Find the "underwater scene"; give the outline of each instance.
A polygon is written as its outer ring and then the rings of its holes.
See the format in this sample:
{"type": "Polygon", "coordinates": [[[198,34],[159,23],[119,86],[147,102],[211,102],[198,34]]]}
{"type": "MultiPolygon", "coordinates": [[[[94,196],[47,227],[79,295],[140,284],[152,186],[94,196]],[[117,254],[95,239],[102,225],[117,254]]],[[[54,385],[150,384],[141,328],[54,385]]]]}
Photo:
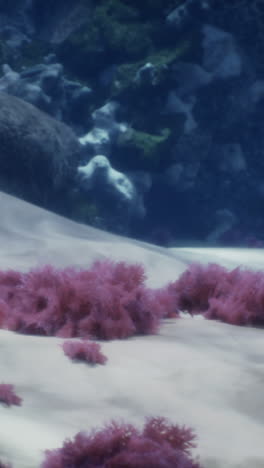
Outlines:
{"type": "Polygon", "coordinates": [[[264,201],[263,156],[264,134],[263,130],[264,70],[264,9],[262,0],[74,0],[5,0],[0,2],[0,96],[2,112],[0,118],[1,166],[0,189],[6,192],[79,222],[112,232],[164,246],[204,245],[262,247],[264,240],[263,205],[264,201]]]}
{"type": "Polygon", "coordinates": [[[264,345],[264,0],[0,0],[0,468],[264,468],[264,412],[263,407],[264,345]]]}

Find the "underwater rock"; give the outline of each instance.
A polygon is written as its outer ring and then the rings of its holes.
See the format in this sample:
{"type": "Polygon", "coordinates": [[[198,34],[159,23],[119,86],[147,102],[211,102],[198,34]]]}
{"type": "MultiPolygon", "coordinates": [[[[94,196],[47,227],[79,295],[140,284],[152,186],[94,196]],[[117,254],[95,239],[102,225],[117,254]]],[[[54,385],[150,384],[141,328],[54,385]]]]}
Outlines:
{"type": "Polygon", "coordinates": [[[145,212],[142,195],[138,193],[134,184],[130,178],[125,174],[114,169],[111,165],[107,157],[103,155],[96,155],[84,166],[79,166],[77,169],[78,174],[77,179],[82,190],[86,192],[92,191],[95,193],[95,197],[103,198],[107,198],[109,203],[112,199],[113,206],[116,205],[122,208],[129,209],[130,215],[144,216],[145,212]]]}
{"type": "Polygon", "coordinates": [[[50,117],[33,106],[16,97],[0,92],[0,136],[1,154],[0,158],[1,170],[0,184],[1,190],[14,194],[34,203],[42,204],[56,201],[56,194],[62,187],[66,187],[78,164],[82,148],[72,130],[67,126],[50,117]]]}
{"type": "Polygon", "coordinates": [[[92,129],[85,135],[79,138],[80,143],[86,147],[87,146],[91,148],[95,153],[103,153],[107,155],[110,153],[111,146],[115,141],[120,134],[126,132],[127,128],[127,123],[118,123],[116,120],[116,111],[119,106],[115,101],[110,101],[100,108],[95,110],[92,114],[92,118],[94,125],[92,129]]]}
{"type": "Polygon", "coordinates": [[[204,69],[213,74],[215,79],[224,79],[239,76],[242,71],[242,60],[235,40],[232,34],[210,25],[204,25],[202,29],[203,35],[203,39],[202,43],[203,47],[203,65],[204,69]]]}
{"type": "Polygon", "coordinates": [[[55,57],[50,55],[45,62],[45,57],[43,63],[29,67],[23,68],[20,73],[13,71],[9,65],[5,64],[2,66],[3,75],[0,79],[0,90],[6,93],[20,98],[34,105],[43,111],[51,115],[57,119],[72,125],[76,130],[85,128],[89,120],[89,107],[92,91],[89,87],[81,85],[80,83],[68,80],[63,76],[63,67],[60,63],[54,62],[55,57]]]}
{"type": "Polygon", "coordinates": [[[82,185],[87,190],[94,189],[105,190],[105,191],[117,194],[122,199],[129,201],[133,199],[135,190],[131,181],[122,173],[112,168],[108,159],[102,155],[97,155],[90,160],[85,166],[79,166],[77,170],[81,177],[82,185]]]}

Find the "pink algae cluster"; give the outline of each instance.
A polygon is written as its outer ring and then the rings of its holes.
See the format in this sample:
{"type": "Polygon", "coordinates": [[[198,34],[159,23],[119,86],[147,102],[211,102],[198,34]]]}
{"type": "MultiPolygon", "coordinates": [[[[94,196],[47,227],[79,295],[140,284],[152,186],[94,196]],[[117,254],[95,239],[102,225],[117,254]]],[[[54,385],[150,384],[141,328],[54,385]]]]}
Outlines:
{"type": "Polygon", "coordinates": [[[99,344],[91,341],[82,340],[84,341],[65,341],[62,345],[63,350],[66,356],[68,356],[70,359],[83,361],[92,364],[100,364],[102,365],[106,363],[107,357],[101,352],[101,348],[99,344]]]}
{"type": "Polygon", "coordinates": [[[192,265],[177,280],[162,288],[154,290],[146,287],[144,268],[140,265],[130,265],[123,262],[116,263],[108,261],[95,262],[89,270],[83,270],[71,268],[60,270],[48,265],[24,274],[13,270],[0,272],[0,327],[22,333],[70,338],[74,337],[106,340],[113,339],[122,339],[138,334],[151,334],[157,332],[162,319],[178,317],[179,311],[185,310],[193,314],[203,314],[206,318],[219,320],[238,325],[260,325],[264,323],[264,273],[238,269],[230,271],[216,264],[205,266],[197,264],[192,265]]]}
{"type": "Polygon", "coordinates": [[[59,270],[51,266],[46,266],[26,273],[22,273],[12,270],[0,273],[0,327],[23,333],[47,336],[58,336],[66,338],[76,337],[108,340],[125,338],[137,334],[156,333],[161,318],[169,315],[174,307],[173,297],[165,290],[151,290],[144,285],[145,276],[143,267],[139,265],[128,265],[123,262],[116,263],[110,262],[97,262],[88,270],[81,270],[70,268],[59,270]]]}
{"type": "Polygon", "coordinates": [[[130,424],[118,423],[113,421],[100,430],[93,430],[89,434],[81,432],[76,435],[73,440],[66,440],[61,448],[49,451],[46,451],[46,457],[40,468],[48,468],[85,467],[94,468],[98,467],[103,468],[201,468],[199,462],[191,458],[190,451],[195,445],[194,441],[195,436],[191,429],[170,424],[165,418],[159,417],[147,419],[142,432],[130,424]]]}
{"type": "MultiPolygon", "coordinates": [[[[14,386],[11,384],[6,384],[2,383],[1,385],[0,383],[0,403],[7,405],[7,406],[16,405],[20,406],[22,401],[22,399],[15,393],[14,386]]],[[[1,468],[1,464],[0,467],[1,468]]]]}
{"type": "MultiPolygon", "coordinates": [[[[180,311],[187,311],[191,314],[201,314],[208,319],[219,320],[233,325],[264,326],[264,273],[237,268],[231,271],[215,264],[205,265],[193,264],[175,281],[162,288],[155,290],[145,287],[145,274],[142,266],[106,261],[96,263],[88,270],[80,270],[72,268],[61,270],[48,266],[24,273],[11,270],[0,273],[0,327],[22,333],[47,336],[59,336],[65,338],[82,338],[78,341],[65,341],[62,346],[65,354],[72,359],[82,360],[91,364],[104,364],[107,358],[101,353],[100,345],[92,340],[123,339],[137,334],[141,335],[156,333],[162,319],[178,317],[180,311]]],[[[48,451],[40,468],[75,468],[83,466],[109,468],[200,468],[198,461],[191,459],[190,450],[195,445],[192,429],[171,425],[165,418],[149,418],[141,432],[130,424],[120,424],[114,421],[102,429],[89,433],[78,433],[73,440],[66,440],[61,448],[48,451]]],[[[0,402],[8,406],[21,404],[21,398],[16,395],[12,384],[0,384],[0,402]]],[[[0,468],[11,468],[10,466],[0,462],[0,468]]]]}

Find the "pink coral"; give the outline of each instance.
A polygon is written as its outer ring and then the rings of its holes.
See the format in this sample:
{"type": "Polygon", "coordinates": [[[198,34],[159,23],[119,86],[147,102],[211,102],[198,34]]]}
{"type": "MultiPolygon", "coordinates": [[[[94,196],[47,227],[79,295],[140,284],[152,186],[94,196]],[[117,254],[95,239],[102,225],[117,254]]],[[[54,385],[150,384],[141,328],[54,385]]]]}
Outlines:
{"type": "Polygon", "coordinates": [[[66,440],[61,448],[49,451],[46,451],[46,457],[40,468],[64,468],[67,466],[74,468],[82,466],[110,468],[200,468],[200,464],[192,459],[190,455],[190,450],[195,446],[194,441],[195,436],[191,429],[170,424],[165,418],[159,417],[147,419],[142,431],[140,431],[130,424],[120,424],[114,421],[107,425],[101,430],[94,430],[89,434],[80,432],[75,436],[74,440],[66,440]]]}
{"type": "Polygon", "coordinates": [[[91,364],[104,364],[107,360],[106,356],[101,352],[101,348],[99,344],[94,342],[88,341],[65,341],[62,346],[63,350],[66,355],[72,359],[76,359],[78,360],[85,361],[91,364]]]}
{"type": "Polygon", "coordinates": [[[145,277],[143,267],[139,265],[130,265],[124,262],[97,261],[89,270],[70,268],[62,270],[47,266],[25,273],[19,273],[14,271],[0,272],[0,327],[23,333],[69,338],[74,337],[109,340],[126,338],[138,334],[144,335],[157,332],[162,318],[178,317],[180,310],[188,310],[191,314],[200,313],[207,318],[220,320],[239,325],[264,325],[264,273],[238,269],[229,271],[223,267],[213,264],[206,266],[193,264],[174,282],[163,288],[155,290],[146,287],[144,283],[145,277]]]}
{"type": "Polygon", "coordinates": [[[23,399],[16,395],[16,394],[14,390],[14,386],[11,384],[0,384],[0,402],[1,402],[9,406],[14,405],[21,405],[22,400],[23,399]]]}
{"type": "Polygon", "coordinates": [[[194,264],[185,272],[181,276],[171,287],[174,292],[176,300],[175,305],[178,310],[186,310],[192,313],[202,313],[205,318],[220,320],[224,322],[236,325],[243,325],[264,326],[264,276],[263,272],[255,272],[250,270],[238,268],[230,271],[223,267],[213,264],[206,266],[194,264]]]}
{"type": "Polygon", "coordinates": [[[143,267],[139,265],[129,265],[124,262],[115,263],[108,261],[95,263],[89,270],[82,270],[71,268],[60,270],[47,266],[22,274],[14,272],[1,272],[0,277],[0,327],[24,333],[44,335],[55,335],[67,338],[74,337],[107,339],[124,338],[137,334],[153,333],[157,330],[162,316],[166,311],[158,301],[155,292],[145,287],[144,282],[145,276],[143,267]]]}

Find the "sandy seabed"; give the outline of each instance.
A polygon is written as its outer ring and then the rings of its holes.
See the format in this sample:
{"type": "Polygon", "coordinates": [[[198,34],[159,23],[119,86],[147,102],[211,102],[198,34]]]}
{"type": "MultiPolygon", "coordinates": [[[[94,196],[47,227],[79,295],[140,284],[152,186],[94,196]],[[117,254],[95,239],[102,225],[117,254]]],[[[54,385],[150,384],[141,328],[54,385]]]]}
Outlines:
{"type": "MultiPolygon", "coordinates": [[[[65,438],[74,436],[78,431],[99,427],[113,419],[132,423],[141,428],[146,416],[166,416],[171,422],[191,426],[197,434],[197,447],[192,454],[199,455],[203,468],[264,468],[264,410],[263,399],[264,377],[264,330],[234,326],[187,316],[177,320],[165,320],[158,335],[102,342],[102,351],[109,359],[105,366],[90,367],[82,363],[73,363],[65,357],[59,345],[63,342],[61,338],[26,336],[0,329],[0,383],[12,383],[23,402],[21,407],[0,407],[0,460],[12,462],[14,468],[37,468],[43,460],[44,450],[60,447],[65,438]]],[[[166,249],[111,234],[73,222],[0,192],[0,269],[5,270],[11,268],[23,271],[49,263],[57,267],[73,265],[88,268],[95,259],[109,259],[143,263],[148,277],[147,284],[152,287],[159,287],[175,279],[194,261],[205,263],[213,262],[232,268],[239,265],[262,270],[264,263],[264,251],[255,249],[180,248],[166,249]]]]}

